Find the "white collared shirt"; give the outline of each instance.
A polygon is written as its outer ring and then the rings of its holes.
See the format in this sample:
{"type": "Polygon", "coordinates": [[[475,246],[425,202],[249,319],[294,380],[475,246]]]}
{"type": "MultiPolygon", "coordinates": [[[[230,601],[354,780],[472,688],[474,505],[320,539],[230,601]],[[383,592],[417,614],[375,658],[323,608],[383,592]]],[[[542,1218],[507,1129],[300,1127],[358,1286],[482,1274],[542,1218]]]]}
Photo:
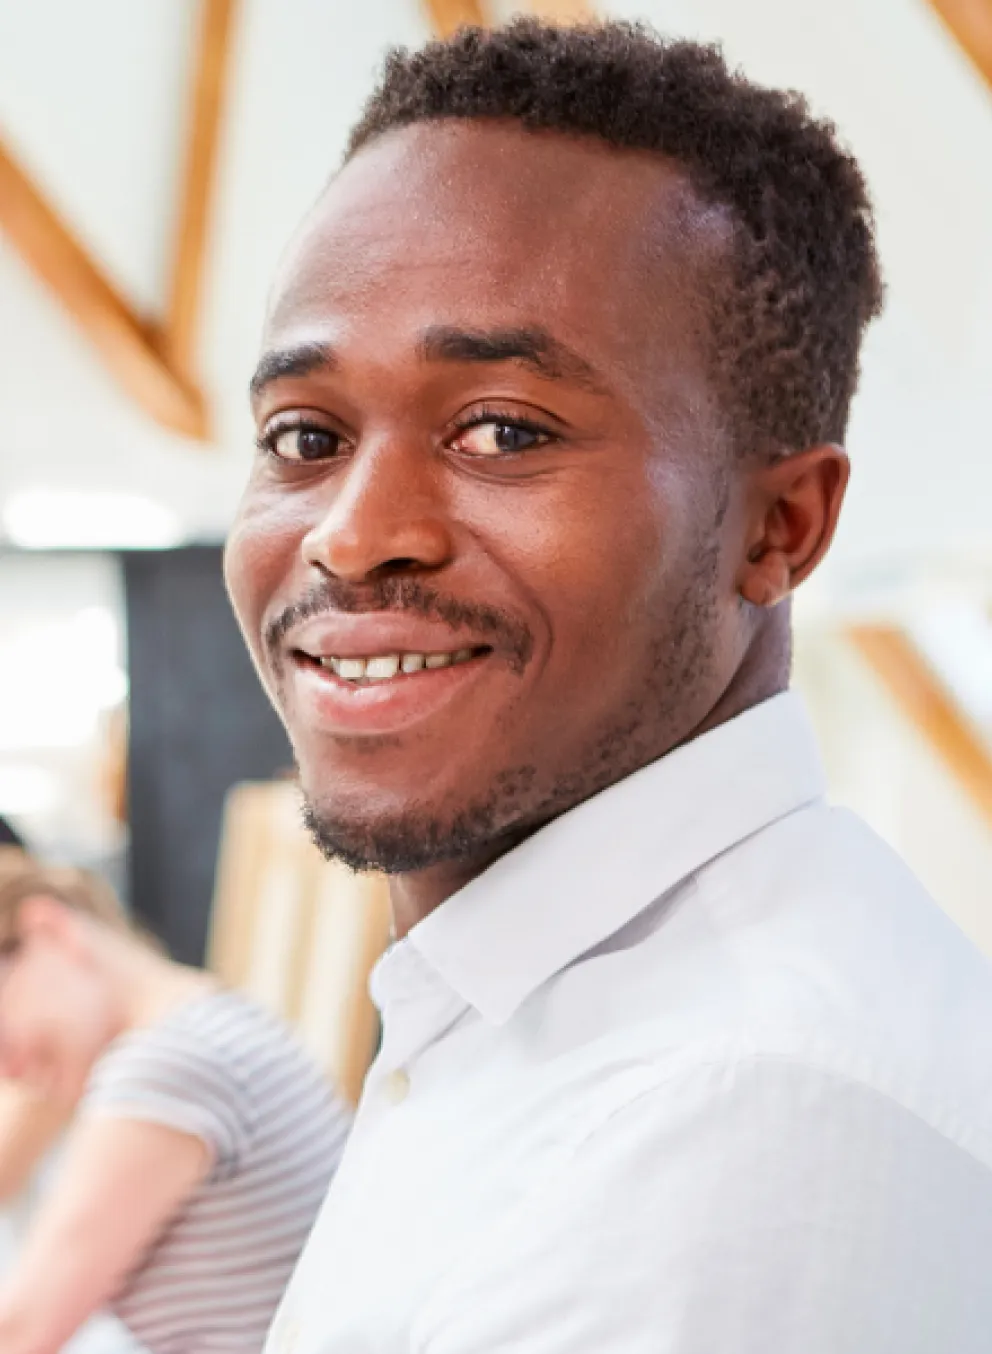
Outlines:
{"type": "Polygon", "coordinates": [[[269,1339],[269,1354],[912,1354],[987,1354],[992,1348],[992,977],[987,966],[888,849],[852,814],[827,807],[817,753],[798,698],[779,696],[622,781],[553,822],[454,896],[383,956],[372,983],[385,1031],[344,1160],[269,1339]]]}

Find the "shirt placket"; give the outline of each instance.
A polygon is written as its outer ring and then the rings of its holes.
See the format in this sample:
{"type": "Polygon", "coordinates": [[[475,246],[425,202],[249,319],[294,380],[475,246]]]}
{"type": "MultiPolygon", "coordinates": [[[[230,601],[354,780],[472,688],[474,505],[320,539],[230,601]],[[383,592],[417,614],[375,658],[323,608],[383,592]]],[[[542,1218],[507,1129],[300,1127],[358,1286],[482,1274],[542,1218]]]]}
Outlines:
{"type": "Polygon", "coordinates": [[[365,1097],[397,1105],[405,1099],[412,1086],[416,1061],[424,1051],[444,1036],[470,1009],[466,1001],[451,989],[411,945],[400,941],[383,959],[373,981],[373,995],[382,1017],[383,1033],[379,1052],[367,1078],[365,1097]]]}

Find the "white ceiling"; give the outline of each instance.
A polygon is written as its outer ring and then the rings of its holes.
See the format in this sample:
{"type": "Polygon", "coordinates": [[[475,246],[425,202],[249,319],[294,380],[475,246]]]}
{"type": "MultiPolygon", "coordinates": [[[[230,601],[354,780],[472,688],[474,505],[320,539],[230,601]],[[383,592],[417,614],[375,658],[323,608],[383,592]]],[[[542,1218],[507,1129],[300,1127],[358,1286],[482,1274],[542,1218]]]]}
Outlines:
{"type": "MultiPolygon", "coordinates": [[[[888,312],[870,336],[850,441],[856,472],[843,530],[818,595],[831,600],[928,572],[992,586],[992,171],[992,98],[921,0],[682,0],[610,1],[604,11],[649,19],[666,32],[723,39],[730,56],[761,80],[804,89],[817,109],[833,117],[862,160],[874,189],[890,295],[888,312]]],[[[127,489],[172,509],[188,539],[216,539],[226,527],[246,469],[252,439],[245,398],[268,282],[284,241],[331,171],[386,45],[428,36],[417,0],[367,0],[360,6],[327,0],[245,0],[234,56],[234,79],[223,141],[201,352],[203,377],[214,407],[218,446],[204,449],[158,429],[120,391],[81,337],[0,236],[0,503],[24,489],[127,489]]],[[[0,0],[0,130],[109,271],[144,310],[159,308],[167,285],[168,246],[174,218],[196,0],[0,0]]]]}

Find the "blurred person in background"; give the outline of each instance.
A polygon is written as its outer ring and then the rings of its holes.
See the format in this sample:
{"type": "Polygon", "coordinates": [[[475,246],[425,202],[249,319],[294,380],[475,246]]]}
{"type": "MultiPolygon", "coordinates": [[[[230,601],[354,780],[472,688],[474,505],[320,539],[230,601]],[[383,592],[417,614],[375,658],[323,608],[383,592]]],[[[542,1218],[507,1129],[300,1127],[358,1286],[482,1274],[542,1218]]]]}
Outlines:
{"type": "Polygon", "coordinates": [[[349,1127],[349,1115],[284,1026],[244,997],[221,989],[207,973],[172,963],[129,923],[115,895],[100,881],[79,871],[44,868],[16,848],[0,850],[0,1075],[29,1087],[66,1115],[76,1112],[60,1165],[13,1268],[0,1287],[0,1353],[54,1354],[97,1309],[108,1308],[151,1354],[257,1350],[335,1168],[349,1127]]]}
{"type": "MultiPolygon", "coordinates": [[[[36,1166],[65,1126],[66,1114],[64,1107],[22,1085],[8,1081],[0,1081],[0,1207],[7,1207],[19,1200],[22,1191],[36,1166]]],[[[0,853],[12,860],[8,852],[12,849],[26,851],[27,847],[21,835],[6,818],[0,816],[0,853]]]]}

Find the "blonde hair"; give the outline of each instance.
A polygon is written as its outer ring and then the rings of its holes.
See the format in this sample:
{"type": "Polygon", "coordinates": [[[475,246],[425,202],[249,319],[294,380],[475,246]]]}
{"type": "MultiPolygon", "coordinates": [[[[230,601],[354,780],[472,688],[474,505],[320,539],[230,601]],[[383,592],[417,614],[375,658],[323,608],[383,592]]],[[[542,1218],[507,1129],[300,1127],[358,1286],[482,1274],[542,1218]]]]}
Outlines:
{"type": "Polygon", "coordinates": [[[95,875],[81,869],[47,866],[17,847],[0,847],[0,949],[8,949],[18,942],[18,918],[21,905],[29,898],[39,896],[49,897],[121,934],[144,940],[144,936],[131,922],[121,902],[109,885],[95,875]]]}

